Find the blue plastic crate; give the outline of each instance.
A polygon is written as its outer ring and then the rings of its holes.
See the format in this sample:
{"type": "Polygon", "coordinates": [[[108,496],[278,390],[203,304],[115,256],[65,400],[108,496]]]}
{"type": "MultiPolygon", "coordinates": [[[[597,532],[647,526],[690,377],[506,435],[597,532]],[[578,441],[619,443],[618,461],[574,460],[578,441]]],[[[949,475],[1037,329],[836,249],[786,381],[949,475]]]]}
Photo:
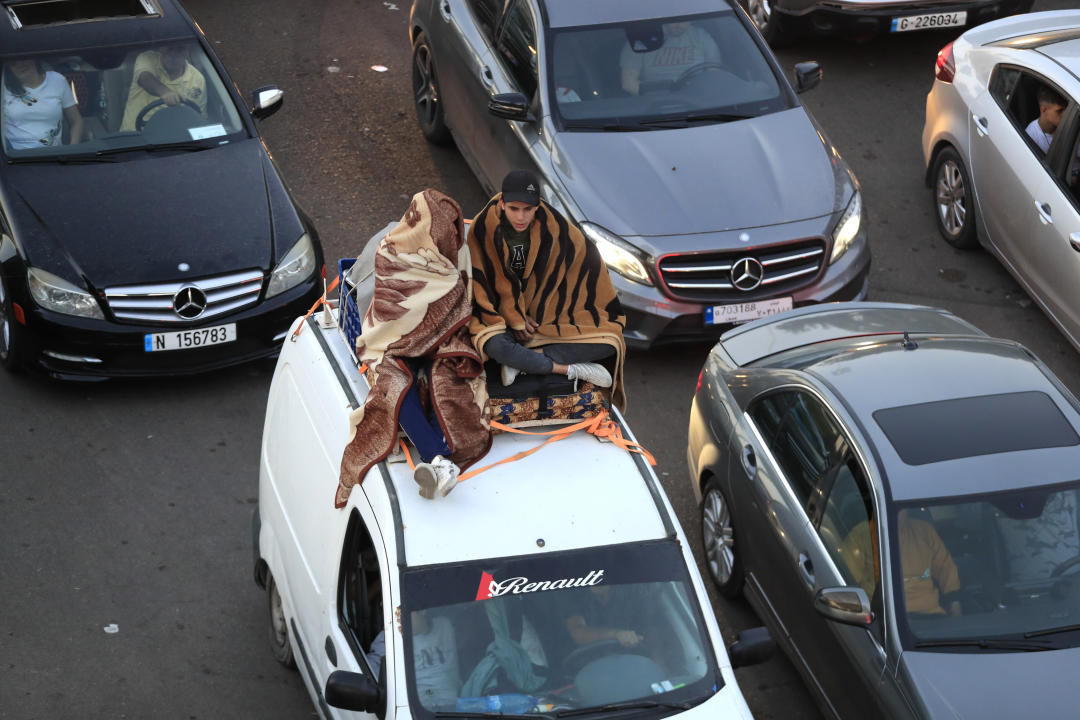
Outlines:
{"type": "Polygon", "coordinates": [[[357,306],[353,287],[347,283],[347,273],[355,262],[357,258],[343,258],[338,260],[339,282],[339,307],[338,321],[341,331],[344,336],[350,350],[355,354],[356,342],[361,333],[362,323],[362,317],[357,306]]]}

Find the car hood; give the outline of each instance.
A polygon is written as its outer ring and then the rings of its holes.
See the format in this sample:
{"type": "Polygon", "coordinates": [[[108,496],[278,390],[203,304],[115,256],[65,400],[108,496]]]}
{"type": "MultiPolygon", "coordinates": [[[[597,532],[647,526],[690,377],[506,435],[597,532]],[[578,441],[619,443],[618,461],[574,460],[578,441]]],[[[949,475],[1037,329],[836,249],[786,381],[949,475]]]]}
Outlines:
{"type": "Polygon", "coordinates": [[[1053,651],[953,653],[939,652],[905,652],[901,658],[900,667],[901,680],[921,702],[925,717],[935,720],[974,720],[988,716],[1020,718],[1053,718],[1074,717],[1076,713],[1075,670],[1080,659],[1080,647],[1053,651]]]}
{"type": "Polygon", "coordinates": [[[63,164],[27,163],[8,166],[6,176],[9,204],[19,242],[31,264],[77,281],[82,275],[97,289],[119,284],[166,282],[183,277],[199,277],[250,268],[268,269],[274,254],[268,182],[281,183],[258,140],[248,140],[198,152],[120,155],[117,162],[63,164]]]}
{"type": "Polygon", "coordinates": [[[750,119],[689,128],[631,132],[565,132],[557,134],[555,164],[559,177],[580,210],[582,217],[624,237],[672,235],[712,232],[792,222],[826,215],[839,207],[842,162],[820,134],[802,106],[750,119]]]}

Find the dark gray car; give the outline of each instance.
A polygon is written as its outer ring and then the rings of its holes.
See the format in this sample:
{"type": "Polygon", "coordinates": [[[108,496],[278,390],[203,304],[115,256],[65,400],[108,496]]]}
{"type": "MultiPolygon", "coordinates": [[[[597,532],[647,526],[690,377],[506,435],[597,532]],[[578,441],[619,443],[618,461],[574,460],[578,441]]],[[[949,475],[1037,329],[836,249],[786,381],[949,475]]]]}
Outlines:
{"type": "Polygon", "coordinates": [[[990,338],[956,316],[934,308],[876,303],[842,303],[835,306],[802,309],[733,329],[713,348],[700,377],[689,424],[688,461],[692,485],[701,498],[706,564],[724,595],[744,594],[788,653],[827,716],[846,718],[1054,718],[1076,716],[1075,665],[1080,659],[1080,407],[1044,364],[1015,342],[990,338]]]}
{"type": "MultiPolygon", "coordinates": [[[[603,253],[628,317],[627,340],[638,346],[669,340],[715,337],[731,325],[806,304],[864,298],[870,257],[860,193],[853,174],[801,103],[743,10],[723,0],[611,0],[584,3],[577,0],[414,0],[410,28],[414,55],[413,82],[418,118],[425,137],[435,142],[454,141],[486,190],[493,192],[510,169],[528,167],[542,177],[544,199],[576,222],[603,253]]],[[[797,72],[800,90],[813,86],[821,75],[817,64],[807,63],[797,72]]]]}

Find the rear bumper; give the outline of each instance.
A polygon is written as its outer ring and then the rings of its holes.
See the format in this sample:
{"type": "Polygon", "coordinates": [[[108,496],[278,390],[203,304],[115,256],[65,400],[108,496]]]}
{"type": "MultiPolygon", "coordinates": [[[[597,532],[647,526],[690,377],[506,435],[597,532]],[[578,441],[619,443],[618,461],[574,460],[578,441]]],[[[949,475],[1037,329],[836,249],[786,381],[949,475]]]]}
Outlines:
{"type": "Polygon", "coordinates": [[[946,2],[896,2],[880,3],[843,0],[828,0],[820,2],[800,3],[776,3],[772,11],[782,17],[785,29],[824,35],[864,35],[890,32],[893,18],[931,13],[965,11],[967,15],[966,24],[948,29],[957,34],[968,28],[994,19],[1028,11],[1031,5],[1031,0],[999,0],[995,2],[966,3],[946,2]]]}

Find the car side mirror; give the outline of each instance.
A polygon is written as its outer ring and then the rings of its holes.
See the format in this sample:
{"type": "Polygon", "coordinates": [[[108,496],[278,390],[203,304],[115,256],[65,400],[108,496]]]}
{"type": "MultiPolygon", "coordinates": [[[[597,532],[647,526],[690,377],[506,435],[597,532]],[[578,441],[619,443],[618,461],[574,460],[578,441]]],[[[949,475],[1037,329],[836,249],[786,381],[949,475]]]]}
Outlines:
{"type": "Polygon", "coordinates": [[[830,587],[821,589],[816,593],[813,603],[816,611],[829,619],[845,624],[861,627],[869,627],[873,621],[873,613],[870,606],[870,602],[865,591],[858,587],[830,587]]]}
{"type": "Polygon", "coordinates": [[[530,121],[534,118],[529,114],[529,101],[522,93],[505,93],[492,95],[488,103],[488,111],[492,116],[515,121],[530,121]]]}
{"type": "Polygon", "coordinates": [[[371,713],[375,713],[381,709],[381,694],[380,689],[366,674],[337,670],[330,674],[326,683],[324,695],[327,703],[335,708],[371,713]]]}
{"type": "Polygon", "coordinates": [[[274,85],[268,85],[255,89],[252,94],[252,115],[259,120],[264,119],[276,112],[281,108],[283,101],[283,91],[274,85]]]}
{"type": "Polygon", "coordinates": [[[728,648],[728,652],[733,668],[743,667],[757,664],[769,659],[775,651],[775,643],[766,627],[755,627],[743,631],[739,633],[736,640],[728,648]]]}
{"type": "Polygon", "coordinates": [[[822,78],[822,70],[819,63],[815,61],[806,61],[795,64],[796,84],[796,89],[797,93],[802,93],[818,85],[822,78]]]}

